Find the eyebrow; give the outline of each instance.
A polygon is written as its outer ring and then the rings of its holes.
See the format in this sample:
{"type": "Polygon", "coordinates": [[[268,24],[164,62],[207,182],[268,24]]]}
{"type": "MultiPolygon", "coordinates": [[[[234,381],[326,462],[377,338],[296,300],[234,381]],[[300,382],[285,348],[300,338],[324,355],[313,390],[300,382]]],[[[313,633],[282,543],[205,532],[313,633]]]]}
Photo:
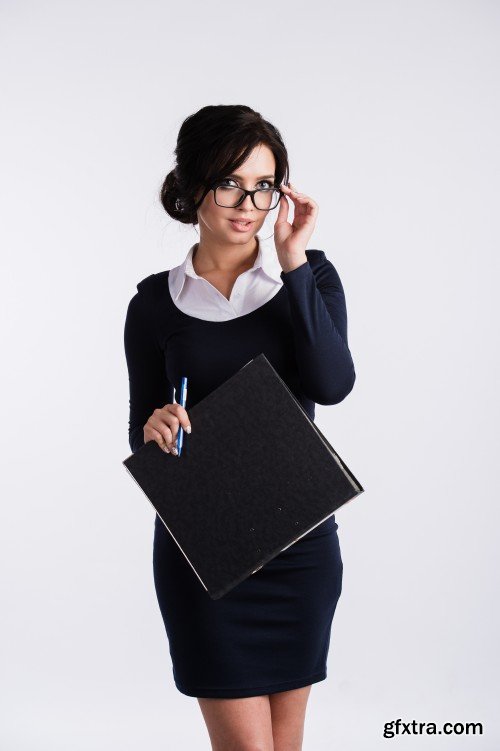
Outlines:
{"type": "MultiPolygon", "coordinates": [[[[266,179],[275,179],[275,175],[267,175],[263,176],[259,177],[261,178],[257,178],[256,182],[266,179]]],[[[226,177],[233,177],[237,179],[242,180],[242,176],[235,173],[229,175],[226,177]]]]}

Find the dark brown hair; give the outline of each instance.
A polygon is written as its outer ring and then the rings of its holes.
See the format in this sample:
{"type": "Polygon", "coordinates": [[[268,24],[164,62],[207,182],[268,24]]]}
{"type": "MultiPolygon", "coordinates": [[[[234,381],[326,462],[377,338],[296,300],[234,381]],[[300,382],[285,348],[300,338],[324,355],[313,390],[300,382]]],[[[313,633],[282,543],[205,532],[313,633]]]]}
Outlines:
{"type": "Polygon", "coordinates": [[[244,105],[210,105],[202,108],[185,119],[180,128],[175,149],[176,167],[167,174],[160,191],[160,200],[166,212],[173,218],[183,223],[197,225],[197,210],[211,186],[217,181],[234,172],[248,157],[254,148],[261,144],[267,145],[273,153],[276,162],[275,186],[289,180],[288,154],[278,129],[262,117],[260,113],[244,105]],[[200,189],[204,192],[196,203],[195,197],[200,189]]]}

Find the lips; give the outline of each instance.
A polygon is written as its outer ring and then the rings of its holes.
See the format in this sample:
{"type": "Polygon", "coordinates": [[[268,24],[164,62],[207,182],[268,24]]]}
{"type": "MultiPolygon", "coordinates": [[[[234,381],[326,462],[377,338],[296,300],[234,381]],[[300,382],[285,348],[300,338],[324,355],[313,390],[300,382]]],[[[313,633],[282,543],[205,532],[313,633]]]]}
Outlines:
{"type": "Polygon", "coordinates": [[[229,219],[230,223],[231,223],[233,228],[237,231],[246,231],[251,228],[254,222],[253,220],[245,220],[239,219],[235,220],[229,219]]]}

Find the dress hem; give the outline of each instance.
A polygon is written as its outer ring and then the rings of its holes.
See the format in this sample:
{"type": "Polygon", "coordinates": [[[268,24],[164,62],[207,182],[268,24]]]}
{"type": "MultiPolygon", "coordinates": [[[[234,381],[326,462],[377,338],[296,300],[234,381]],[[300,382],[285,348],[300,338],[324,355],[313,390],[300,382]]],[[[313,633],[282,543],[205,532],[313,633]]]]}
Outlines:
{"type": "Polygon", "coordinates": [[[242,698],[261,695],[265,695],[300,688],[326,679],[328,671],[324,670],[308,677],[300,679],[260,687],[246,688],[223,689],[211,688],[191,688],[183,686],[177,682],[174,682],[178,690],[185,695],[200,698],[242,698]]]}

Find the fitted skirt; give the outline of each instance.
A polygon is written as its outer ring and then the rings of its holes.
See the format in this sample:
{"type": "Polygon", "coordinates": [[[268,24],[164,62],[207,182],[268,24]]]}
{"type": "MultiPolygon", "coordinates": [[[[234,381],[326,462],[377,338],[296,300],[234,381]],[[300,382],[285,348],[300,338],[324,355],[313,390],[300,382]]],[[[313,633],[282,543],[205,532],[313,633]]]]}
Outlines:
{"type": "Polygon", "coordinates": [[[302,687],[325,679],[333,618],[342,587],[343,567],[335,517],[331,517],[286,549],[219,599],[212,600],[160,518],[156,514],[153,550],[153,568],[156,593],[168,640],[174,682],[179,692],[193,697],[235,698],[263,695],[302,687]]]}

